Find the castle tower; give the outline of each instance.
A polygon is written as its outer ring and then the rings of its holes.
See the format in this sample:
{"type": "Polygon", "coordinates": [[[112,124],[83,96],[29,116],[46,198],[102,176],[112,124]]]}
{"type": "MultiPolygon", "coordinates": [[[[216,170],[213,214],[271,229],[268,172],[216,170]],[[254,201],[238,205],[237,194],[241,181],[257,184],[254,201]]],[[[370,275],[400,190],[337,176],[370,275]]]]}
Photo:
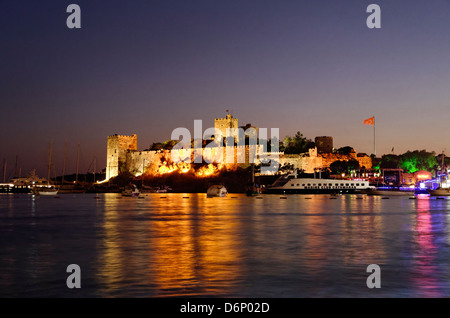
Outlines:
{"type": "Polygon", "coordinates": [[[333,151],[333,138],[329,136],[319,136],[315,138],[315,144],[319,153],[332,153],[333,151]]]}
{"type": "MultiPolygon", "coordinates": [[[[238,119],[233,117],[231,114],[227,114],[226,118],[215,118],[214,125],[215,128],[220,130],[222,133],[223,137],[226,137],[226,129],[229,128],[238,129],[238,119]]],[[[238,142],[239,135],[235,135],[235,142],[238,142]]]]}
{"type": "Polygon", "coordinates": [[[107,137],[107,156],[106,177],[106,181],[113,177],[117,176],[121,170],[125,168],[126,160],[126,153],[131,150],[137,151],[137,136],[138,135],[134,134],[130,136],[119,135],[115,134],[107,137]]]}

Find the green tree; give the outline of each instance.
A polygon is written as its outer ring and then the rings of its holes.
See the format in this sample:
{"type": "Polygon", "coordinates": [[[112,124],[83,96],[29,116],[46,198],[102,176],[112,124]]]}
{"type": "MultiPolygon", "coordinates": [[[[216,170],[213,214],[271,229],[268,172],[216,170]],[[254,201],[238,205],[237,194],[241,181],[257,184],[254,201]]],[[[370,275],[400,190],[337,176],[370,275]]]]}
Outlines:
{"type": "Polygon", "coordinates": [[[435,152],[428,152],[424,150],[420,151],[416,150],[414,151],[409,151],[403,154],[400,159],[399,164],[400,168],[404,169],[406,172],[411,173],[422,170],[433,171],[438,165],[438,161],[435,152]]]}

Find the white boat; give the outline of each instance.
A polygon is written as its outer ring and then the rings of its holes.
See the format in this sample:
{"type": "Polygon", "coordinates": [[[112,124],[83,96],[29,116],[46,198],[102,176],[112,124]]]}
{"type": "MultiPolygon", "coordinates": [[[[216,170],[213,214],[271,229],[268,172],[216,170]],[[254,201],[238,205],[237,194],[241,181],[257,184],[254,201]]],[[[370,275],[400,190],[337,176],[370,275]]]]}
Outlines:
{"type": "Polygon", "coordinates": [[[276,180],[272,185],[268,186],[264,189],[264,193],[273,194],[341,194],[362,193],[365,191],[373,189],[375,187],[370,186],[368,181],[358,180],[327,179],[315,178],[298,178],[296,173],[293,174],[285,175],[276,180]]]}
{"type": "Polygon", "coordinates": [[[34,185],[31,189],[31,190],[34,195],[47,196],[56,196],[59,190],[58,188],[52,185],[50,185],[50,171],[52,163],[52,143],[51,141],[49,149],[48,170],[47,182],[47,186],[38,186],[34,185]]]}
{"type": "Polygon", "coordinates": [[[226,197],[228,193],[228,192],[225,186],[221,185],[213,185],[209,187],[207,191],[207,197],[226,197]]]}
{"type": "Polygon", "coordinates": [[[440,184],[438,188],[434,190],[427,190],[430,195],[433,196],[450,196],[450,186],[449,182],[448,177],[444,181],[443,174],[445,166],[444,161],[444,153],[442,153],[442,166],[441,171],[440,184]]]}
{"type": "Polygon", "coordinates": [[[138,188],[134,184],[130,186],[127,186],[124,191],[122,191],[122,196],[132,197],[136,197],[139,196],[140,192],[138,188]]]}
{"type": "Polygon", "coordinates": [[[31,188],[32,193],[35,195],[49,196],[53,196],[58,194],[59,189],[53,186],[41,186],[39,187],[35,186],[31,188]]]}

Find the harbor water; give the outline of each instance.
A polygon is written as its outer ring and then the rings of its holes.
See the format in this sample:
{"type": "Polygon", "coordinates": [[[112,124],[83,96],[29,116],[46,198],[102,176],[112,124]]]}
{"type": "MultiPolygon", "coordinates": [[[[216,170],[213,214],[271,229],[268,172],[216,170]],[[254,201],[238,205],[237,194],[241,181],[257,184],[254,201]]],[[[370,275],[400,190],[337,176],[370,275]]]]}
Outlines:
{"type": "Polygon", "coordinates": [[[268,195],[248,197],[241,194],[230,194],[224,198],[207,198],[205,194],[152,193],[134,197],[123,197],[117,194],[62,194],[57,197],[37,197],[30,195],[0,195],[0,297],[269,297],[450,297],[450,199],[418,195],[414,200],[407,196],[393,197],[344,195],[333,197],[326,195],[268,195]],[[66,283],[68,277],[67,266],[77,263],[81,273],[81,288],[69,289],[66,283]],[[367,279],[371,273],[366,270],[371,263],[380,266],[380,288],[368,288],[367,279]]]}

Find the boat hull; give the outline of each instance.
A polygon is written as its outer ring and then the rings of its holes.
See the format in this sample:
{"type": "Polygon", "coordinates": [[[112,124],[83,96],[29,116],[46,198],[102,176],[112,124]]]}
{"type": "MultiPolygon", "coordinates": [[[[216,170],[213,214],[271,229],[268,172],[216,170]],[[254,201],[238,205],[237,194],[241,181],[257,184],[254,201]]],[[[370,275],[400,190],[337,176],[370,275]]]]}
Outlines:
{"type": "Polygon", "coordinates": [[[429,190],[428,193],[432,196],[450,196],[450,188],[448,189],[443,189],[429,190]]]}
{"type": "Polygon", "coordinates": [[[405,191],[397,190],[399,191],[393,190],[371,190],[366,192],[367,195],[372,195],[391,196],[411,196],[415,195],[415,191],[405,191]]]}
{"type": "Polygon", "coordinates": [[[210,187],[209,187],[207,191],[207,197],[225,197],[228,195],[228,191],[227,190],[224,186],[220,185],[214,185],[210,187]]]}
{"type": "Polygon", "coordinates": [[[32,192],[34,195],[45,196],[54,196],[58,194],[58,190],[47,190],[33,189],[32,192]]]}
{"type": "Polygon", "coordinates": [[[338,189],[340,190],[332,189],[291,189],[271,188],[273,189],[267,188],[261,193],[266,194],[360,194],[364,192],[362,190],[354,189],[338,189]]]}

